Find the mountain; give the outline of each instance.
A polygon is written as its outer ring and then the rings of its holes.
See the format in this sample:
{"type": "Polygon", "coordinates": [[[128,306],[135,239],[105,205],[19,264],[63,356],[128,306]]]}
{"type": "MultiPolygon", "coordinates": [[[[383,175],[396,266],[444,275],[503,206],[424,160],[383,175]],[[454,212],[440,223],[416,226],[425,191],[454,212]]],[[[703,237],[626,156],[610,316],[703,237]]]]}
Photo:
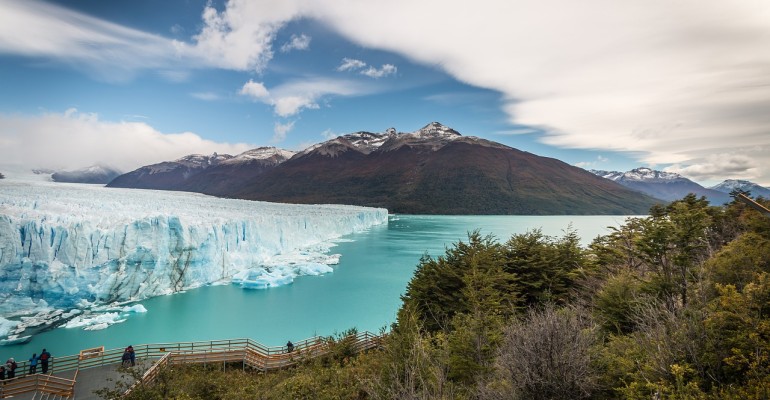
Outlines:
{"type": "Polygon", "coordinates": [[[119,176],[108,183],[107,187],[117,187],[166,190],[182,190],[187,180],[206,169],[217,165],[222,162],[234,157],[230,155],[220,155],[214,153],[209,156],[197,154],[189,155],[173,161],[168,161],[143,167],[128,173],[119,176]]]}
{"type": "Polygon", "coordinates": [[[761,196],[765,198],[770,198],[770,188],[764,187],[752,182],[745,180],[728,179],[710,188],[724,193],[729,193],[737,189],[745,192],[749,192],[754,197],[761,196]]]}
{"type": "Polygon", "coordinates": [[[213,195],[275,202],[315,204],[328,203],[383,207],[393,212],[419,214],[643,214],[657,201],[558,160],[542,157],[474,136],[466,136],[435,121],[414,132],[401,134],[392,128],[383,133],[359,132],[344,135],[312,146],[296,154],[276,148],[258,148],[236,156],[189,156],[175,161],[146,166],[116,178],[108,186],[194,191],[213,195]]]}
{"type": "Polygon", "coordinates": [[[122,172],[113,168],[101,165],[96,165],[72,171],[61,171],[55,172],[51,175],[52,179],[56,182],[83,183],[98,184],[104,184],[108,183],[118,176],[122,174],[122,172]]]}
{"type": "Polygon", "coordinates": [[[680,199],[690,193],[700,196],[705,196],[712,204],[719,205],[732,201],[728,194],[718,191],[705,188],[697,183],[676,173],[663,172],[644,167],[640,167],[626,172],[594,170],[590,170],[591,173],[616,182],[624,186],[656,198],[668,201],[680,199]]]}
{"type": "Polygon", "coordinates": [[[655,200],[557,160],[538,156],[478,137],[464,136],[452,129],[435,122],[413,133],[397,133],[393,128],[384,133],[358,132],[343,136],[312,146],[271,170],[244,183],[236,190],[222,195],[257,200],[296,203],[333,203],[383,207],[395,213],[429,214],[645,214],[655,200]]]}
{"type": "Polygon", "coordinates": [[[295,152],[272,147],[260,147],[242,153],[203,170],[191,177],[180,186],[179,190],[198,192],[221,196],[226,196],[240,188],[243,184],[272,169],[294,156],[295,152]]]}

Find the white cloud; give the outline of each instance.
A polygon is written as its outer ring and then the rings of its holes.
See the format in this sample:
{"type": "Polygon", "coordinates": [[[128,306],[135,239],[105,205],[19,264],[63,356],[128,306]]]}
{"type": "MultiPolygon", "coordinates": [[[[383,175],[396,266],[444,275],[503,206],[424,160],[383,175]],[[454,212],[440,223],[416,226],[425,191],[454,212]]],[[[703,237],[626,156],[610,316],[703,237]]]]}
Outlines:
{"type": "Polygon", "coordinates": [[[295,121],[292,121],[282,124],[278,122],[275,123],[274,128],[274,135],[271,142],[275,143],[283,141],[286,137],[287,133],[293,129],[295,121]]]}
{"type": "Polygon", "coordinates": [[[35,57],[43,57],[66,61],[79,68],[87,70],[102,79],[109,80],[124,80],[130,78],[138,69],[165,68],[172,66],[182,66],[183,55],[178,53],[172,40],[109,22],[54,5],[34,0],[27,1],[2,1],[0,16],[0,52],[35,57]]]}
{"type": "Polygon", "coordinates": [[[274,110],[276,114],[282,117],[286,117],[295,115],[303,109],[317,109],[319,108],[312,96],[301,96],[290,96],[280,97],[273,100],[274,110]]]}
{"type": "Polygon", "coordinates": [[[609,159],[601,155],[597,155],[596,160],[590,161],[584,161],[575,163],[574,165],[581,168],[588,169],[595,168],[598,164],[605,163],[609,161],[609,159]]]}
{"type": "Polygon", "coordinates": [[[277,31],[287,22],[299,15],[298,3],[294,1],[264,2],[245,0],[231,0],[226,4],[226,8],[219,13],[211,4],[205,8],[202,17],[204,25],[199,34],[195,35],[192,44],[181,46],[207,60],[209,64],[227,69],[261,71],[273,55],[271,47],[277,31]]]}
{"type": "MultiPolygon", "coordinates": [[[[268,6],[257,2],[241,0],[228,1],[226,9],[220,12],[209,4],[202,12],[202,29],[187,42],[168,38],[103,20],[59,6],[36,0],[21,1],[3,1],[0,14],[0,53],[49,58],[62,61],[89,72],[101,79],[118,81],[130,79],[140,70],[159,69],[163,76],[175,81],[188,79],[190,68],[213,67],[244,71],[261,71],[273,55],[271,48],[277,30],[298,14],[297,5],[291,1],[273,3],[268,6]]],[[[305,39],[309,44],[309,37],[305,35],[297,37],[295,46],[303,46],[305,39]]],[[[184,33],[180,26],[173,26],[170,33],[177,36],[184,33]]]]}
{"type": "Polygon", "coordinates": [[[325,139],[323,140],[330,140],[340,136],[340,135],[336,133],[331,129],[327,129],[320,133],[320,135],[325,139]]]}
{"type": "Polygon", "coordinates": [[[396,66],[389,64],[384,64],[378,69],[372,66],[360,72],[363,75],[371,77],[376,79],[395,74],[397,70],[396,66]]]}
{"type": "Polygon", "coordinates": [[[245,95],[273,106],[275,114],[281,117],[287,117],[295,115],[305,109],[319,109],[318,101],[324,97],[332,95],[353,96],[368,93],[374,90],[370,86],[352,81],[323,78],[308,78],[289,82],[279,85],[268,90],[262,83],[258,83],[251,80],[244,85],[238,93],[245,95]]]}
{"type": "Polygon", "coordinates": [[[364,69],[368,64],[363,61],[346,57],[342,60],[341,64],[337,67],[337,71],[343,72],[348,71],[357,71],[361,74],[375,79],[395,74],[397,71],[397,67],[391,64],[384,64],[379,68],[370,65],[368,68],[364,69]]]}
{"type": "Polygon", "coordinates": [[[280,49],[281,52],[286,53],[293,50],[308,50],[311,41],[311,37],[305,34],[298,35],[291,35],[290,40],[282,45],[280,49]]]}
{"type": "Polygon", "coordinates": [[[262,82],[255,82],[250,79],[247,83],[246,82],[240,90],[238,94],[245,95],[251,97],[255,99],[264,99],[269,98],[270,94],[262,82]]]}
{"type": "Polygon", "coordinates": [[[368,64],[360,60],[348,58],[343,58],[342,63],[337,67],[337,71],[346,71],[357,70],[363,68],[368,64]]]}
{"type": "Polygon", "coordinates": [[[61,113],[51,113],[39,115],[12,115],[0,114],[0,160],[5,164],[17,164],[32,167],[74,169],[105,162],[126,171],[132,170],[141,166],[175,159],[188,154],[209,154],[213,152],[232,154],[237,154],[257,146],[240,143],[221,143],[204,139],[193,132],[163,133],[144,122],[121,122],[102,121],[96,114],[82,113],[73,108],[61,113]]]}
{"type": "Polygon", "coordinates": [[[754,178],[758,176],[758,166],[755,160],[744,154],[721,153],[708,156],[700,160],[693,160],[696,162],[685,165],[676,164],[666,168],[665,171],[678,173],[696,180],[721,180],[729,178],[742,177],[754,178]]]}

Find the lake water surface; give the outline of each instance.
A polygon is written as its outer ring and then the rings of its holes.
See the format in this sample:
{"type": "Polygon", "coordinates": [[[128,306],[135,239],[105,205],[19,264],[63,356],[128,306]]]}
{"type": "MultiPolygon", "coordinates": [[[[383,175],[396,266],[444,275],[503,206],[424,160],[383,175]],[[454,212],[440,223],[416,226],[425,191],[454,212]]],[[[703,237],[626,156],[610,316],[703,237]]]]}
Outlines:
{"type": "Polygon", "coordinates": [[[547,235],[561,236],[570,224],[577,230],[585,246],[596,236],[609,233],[608,226],[619,226],[626,220],[626,216],[430,216],[394,215],[389,218],[388,224],[374,227],[368,231],[348,236],[331,251],[343,255],[332,274],[300,277],[290,285],[262,290],[245,290],[232,285],[209,286],[174,295],[158,297],[142,301],[148,312],[133,315],[125,322],[97,331],[58,328],[36,335],[28,344],[0,347],[0,361],[12,357],[25,360],[45,346],[54,356],[75,354],[84,349],[103,345],[107,349],[147,343],[250,338],[267,345],[282,345],[288,340],[296,341],[316,335],[329,335],[354,327],[375,332],[393,322],[400,303],[400,298],[421,256],[426,253],[435,257],[443,254],[445,247],[467,238],[467,232],[477,229],[483,234],[493,234],[503,242],[513,234],[539,228],[547,235]]]}

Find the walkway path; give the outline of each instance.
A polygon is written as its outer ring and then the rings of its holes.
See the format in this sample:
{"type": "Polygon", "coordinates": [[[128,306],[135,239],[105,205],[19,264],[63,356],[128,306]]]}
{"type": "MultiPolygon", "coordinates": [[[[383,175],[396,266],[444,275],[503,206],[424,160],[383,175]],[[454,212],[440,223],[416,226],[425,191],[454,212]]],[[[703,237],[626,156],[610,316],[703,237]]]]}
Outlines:
{"type": "MultiPolygon", "coordinates": [[[[328,352],[328,341],[318,336],[295,343],[293,352],[289,353],[285,347],[267,347],[249,339],[238,339],[201,342],[188,342],[149,344],[134,346],[138,364],[131,368],[142,376],[141,382],[150,383],[154,380],[161,368],[166,365],[191,364],[197,363],[222,365],[235,364],[261,371],[266,371],[283,368],[293,365],[302,358],[317,357],[328,352]]],[[[50,367],[51,377],[44,375],[21,376],[0,387],[0,398],[11,397],[12,391],[14,399],[40,399],[43,393],[42,399],[100,399],[93,391],[104,388],[115,388],[118,381],[122,380],[127,383],[132,380],[131,374],[120,368],[123,349],[105,350],[101,347],[81,351],[78,355],[53,358],[50,367]],[[55,379],[57,384],[56,388],[52,388],[51,383],[55,379]],[[66,394],[68,389],[74,396],[66,394]],[[59,392],[58,397],[51,394],[59,392]]],[[[379,345],[381,337],[367,332],[363,332],[340,339],[340,343],[346,341],[353,351],[357,352],[373,348],[379,345]]],[[[19,371],[26,371],[27,367],[25,363],[19,363],[19,371]]]]}

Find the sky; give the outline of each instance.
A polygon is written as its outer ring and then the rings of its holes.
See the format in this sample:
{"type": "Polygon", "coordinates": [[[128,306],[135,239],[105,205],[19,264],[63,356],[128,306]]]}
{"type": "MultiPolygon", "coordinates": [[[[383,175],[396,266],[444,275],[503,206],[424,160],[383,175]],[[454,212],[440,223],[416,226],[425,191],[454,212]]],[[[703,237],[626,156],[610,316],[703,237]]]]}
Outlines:
{"type": "Polygon", "coordinates": [[[641,166],[679,173],[707,186],[732,177],[770,186],[770,4],[765,0],[679,0],[672,2],[653,0],[352,0],[114,0],[45,1],[35,0],[0,0],[0,164],[71,170],[101,163],[126,171],[190,154],[239,153],[262,145],[298,150],[336,136],[359,131],[382,132],[391,127],[410,133],[436,120],[461,132],[586,168],[624,171],[641,166]]]}

